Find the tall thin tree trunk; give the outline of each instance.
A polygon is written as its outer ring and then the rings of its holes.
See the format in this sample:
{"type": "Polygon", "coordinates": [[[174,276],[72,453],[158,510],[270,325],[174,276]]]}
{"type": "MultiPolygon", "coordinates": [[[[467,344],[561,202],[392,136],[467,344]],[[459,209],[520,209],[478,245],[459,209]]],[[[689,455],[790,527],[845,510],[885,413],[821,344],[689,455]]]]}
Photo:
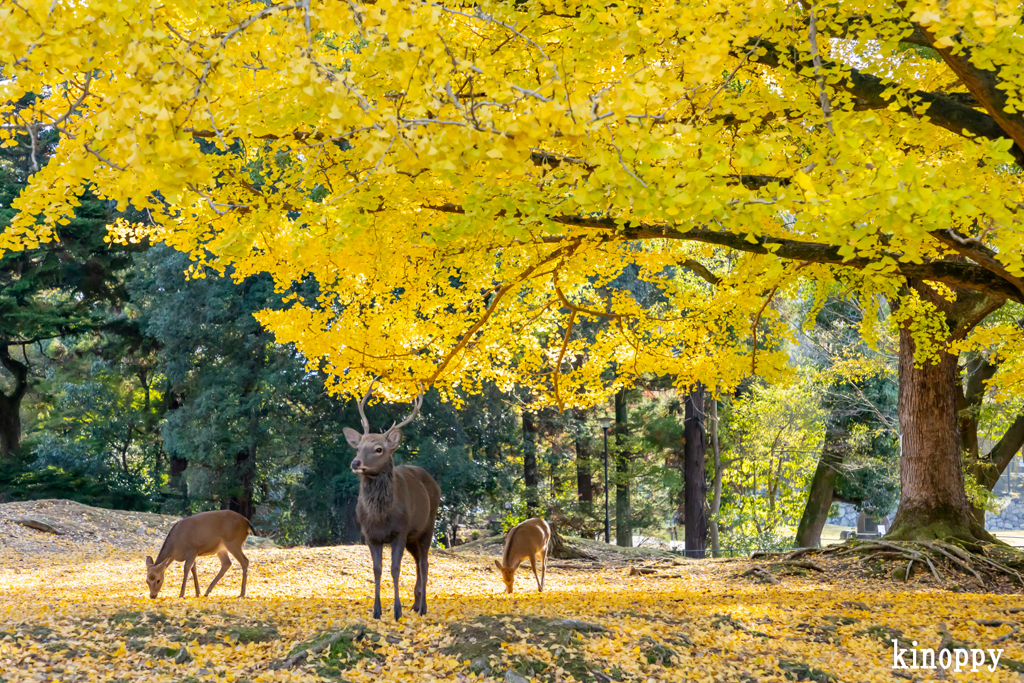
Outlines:
{"type": "Polygon", "coordinates": [[[626,445],[626,439],[628,435],[628,420],[625,388],[615,394],[616,448],[615,460],[616,464],[616,544],[622,547],[632,547],[632,531],[630,515],[630,458],[626,445]]]}
{"type": "Polygon", "coordinates": [[[591,456],[589,445],[584,436],[579,430],[586,421],[586,411],[578,408],[574,413],[578,430],[575,442],[576,460],[577,496],[579,502],[589,510],[593,501],[593,486],[591,464],[591,456]]]}
{"type": "Polygon", "coordinates": [[[720,557],[718,517],[721,506],[723,467],[721,457],[719,435],[719,424],[717,408],[717,398],[713,398],[708,409],[711,428],[711,440],[714,458],[713,494],[708,517],[709,521],[709,533],[713,556],[720,557]]]}
{"type": "Polygon", "coordinates": [[[533,415],[524,409],[522,416],[524,476],[524,484],[526,488],[527,515],[531,517],[535,515],[539,509],[538,490],[537,461],[536,457],[537,453],[537,426],[533,415]]]}
{"type": "Polygon", "coordinates": [[[686,396],[684,414],[684,497],[685,515],[684,524],[686,557],[704,558],[708,537],[707,510],[707,486],[705,468],[705,453],[706,449],[704,419],[705,388],[698,382],[686,396]]]}
{"type": "Polygon", "coordinates": [[[839,471],[844,459],[847,432],[837,424],[836,416],[832,415],[828,422],[821,454],[810,486],[804,512],[798,525],[795,542],[798,547],[816,547],[820,545],[821,533],[826,522],[833,499],[834,490],[839,471]]]}
{"type": "Polygon", "coordinates": [[[28,366],[10,356],[9,344],[3,343],[0,346],[0,364],[12,374],[14,379],[14,388],[9,395],[0,391],[0,461],[7,460],[11,458],[20,445],[21,433],[20,408],[28,387],[28,366]]]}

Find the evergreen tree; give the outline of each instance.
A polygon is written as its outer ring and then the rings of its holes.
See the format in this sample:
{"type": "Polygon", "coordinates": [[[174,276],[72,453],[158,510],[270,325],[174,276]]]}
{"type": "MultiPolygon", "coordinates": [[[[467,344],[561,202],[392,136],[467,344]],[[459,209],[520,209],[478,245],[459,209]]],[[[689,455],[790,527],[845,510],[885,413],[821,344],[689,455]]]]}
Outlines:
{"type": "MultiPolygon", "coordinates": [[[[0,364],[7,373],[0,372],[0,461],[10,460],[17,454],[22,439],[21,406],[32,381],[27,347],[59,337],[86,333],[114,324],[127,297],[121,271],[129,264],[129,249],[105,242],[106,225],[113,218],[108,204],[87,191],[79,198],[74,214],[65,217],[58,229],[58,239],[24,251],[7,252],[0,259],[0,364]]],[[[49,160],[58,142],[56,130],[40,130],[34,149],[27,135],[16,136],[14,145],[0,148],[0,230],[6,230],[15,214],[12,204],[26,186],[30,175],[49,160]]],[[[19,104],[20,110],[30,106],[35,96],[27,94],[19,104]]]]}

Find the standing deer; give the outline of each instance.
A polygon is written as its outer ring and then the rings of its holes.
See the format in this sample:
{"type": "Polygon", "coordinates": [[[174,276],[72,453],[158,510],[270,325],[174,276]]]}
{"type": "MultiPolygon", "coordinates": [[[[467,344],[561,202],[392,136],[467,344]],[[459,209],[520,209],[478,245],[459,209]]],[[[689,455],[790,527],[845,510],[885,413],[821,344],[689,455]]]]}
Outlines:
{"type": "Polygon", "coordinates": [[[242,514],[228,510],[219,510],[200,513],[178,521],[172,526],[155,560],[147,555],[147,581],[151,598],[155,599],[162,587],[166,568],[173,561],[184,561],[184,575],[179,597],[184,597],[190,571],[194,581],[196,596],[200,595],[196,564],[196,559],[201,556],[217,554],[222,563],[220,571],[207,588],[205,596],[209,594],[231,565],[228,552],[237,559],[242,569],[242,580],[240,597],[245,597],[246,584],[249,561],[241,550],[250,530],[255,532],[250,523],[242,514]]]}
{"type": "Polygon", "coordinates": [[[411,415],[399,424],[394,424],[385,433],[370,433],[370,426],[363,410],[373,388],[373,384],[358,406],[364,434],[350,428],[342,429],[347,441],[357,452],[350,468],[360,476],[360,487],[356,509],[356,515],[372,557],[375,582],[374,619],[380,619],[382,612],[380,594],[383,544],[391,544],[391,571],[394,587],[394,618],[400,619],[399,579],[403,549],[408,549],[415,561],[417,573],[413,610],[423,616],[426,612],[426,592],[428,569],[428,553],[433,537],[436,514],[440,498],[440,488],[434,479],[421,467],[409,465],[394,466],[393,454],[402,441],[401,429],[414,419],[422,406],[422,391],[417,395],[411,415]]]}
{"type": "Polygon", "coordinates": [[[516,571],[524,560],[529,559],[538,587],[538,592],[542,592],[547,562],[548,545],[551,538],[551,532],[548,523],[540,518],[530,518],[510,530],[506,538],[502,559],[494,562],[501,573],[508,593],[512,593],[516,571]],[[537,576],[536,563],[539,558],[541,562],[541,576],[537,576]]]}

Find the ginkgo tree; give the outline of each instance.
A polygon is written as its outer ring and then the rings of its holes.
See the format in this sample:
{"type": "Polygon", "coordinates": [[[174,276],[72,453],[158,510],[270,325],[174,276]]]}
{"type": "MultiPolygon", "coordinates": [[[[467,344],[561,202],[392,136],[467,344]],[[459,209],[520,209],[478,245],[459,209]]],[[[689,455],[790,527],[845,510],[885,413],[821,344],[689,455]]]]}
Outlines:
{"type": "Polygon", "coordinates": [[[2,129],[7,136],[57,129],[62,136],[56,159],[39,170],[16,204],[19,215],[0,239],[1,251],[59,238],[62,223],[83,188],[148,213],[146,225],[118,224],[112,239],[163,241],[237,277],[270,271],[281,289],[313,278],[319,292],[260,320],[336,377],[335,389],[358,393],[374,374],[385,376],[385,396],[407,398],[419,383],[472,390],[484,379],[524,384],[561,407],[593,402],[643,371],[672,374],[683,388],[698,380],[719,393],[752,372],[770,377],[783,371],[786,358],[755,335],[777,319],[769,302],[803,277],[841,283],[874,305],[885,299],[899,328],[902,496],[892,538],[990,540],[965,498],[956,409],[959,354],[969,349],[1003,361],[993,383],[1019,385],[1020,330],[1016,313],[978,327],[995,312],[1024,302],[1024,238],[1017,226],[1024,158],[1024,43],[1019,6],[1010,2],[759,2],[607,2],[603,0],[207,2],[121,0],[80,3],[0,2],[4,102],[30,92],[45,94],[2,129]],[[615,284],[628,262],[660,296],[644,303],[615,284]]]}

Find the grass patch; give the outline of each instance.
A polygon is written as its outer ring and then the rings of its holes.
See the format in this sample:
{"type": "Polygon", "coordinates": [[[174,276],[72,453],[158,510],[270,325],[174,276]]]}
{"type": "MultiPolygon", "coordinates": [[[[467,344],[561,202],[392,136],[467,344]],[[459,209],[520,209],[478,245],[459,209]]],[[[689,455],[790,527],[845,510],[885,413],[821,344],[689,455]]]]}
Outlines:
{"type": "Polygon", "coordinates": [[[595,676],[592,671],[602,671],[606,666],[603,662],[589,662],[580,654],[581,646],[590,634],[604,631],[604,627],[586,622],[546,618],[529,615],[519,616],[501,614],[481,616],[470,622],[458,622],[450,625],[449,629],[455,639],[453,643],[442,649],[442,653],[455,656],[462,662],[469,662],[470,669],[476,673],[493,670],[492,676],[501,675],[503,671],[510,669],[528,678],[554,679],[556,670],[560,669],[582,683],[592,682],[599,683],[604,676],[595,676]],[[503,645],[523,642],[542,647],[551,655],[553,661],[547,662],[529,658],[505,659],[503,645]]]}
{"type": "Polygon", "coordinates": [[[814,668],[803,662],[795,661],[781,660],[778,665],[787,679],[795,681],[808,681],[812,683],[838,683],[838,679],[830,673],[814,668]]]}
{"type": "Polygon", "coordinates": [[[377,655],[376,649],[381,639],[379,635],[360,626],[353,629],[341,632],[327,631],[321,633],[311,640],[299,643],[292,647],[289,653],[289,658],[303,651],[310,651],[318,646],[322,646],[328,641],[335,639],[329,646],[317,654],[311,655],[307,661],[314,664],[318,675],[326,678],[344,681],[342,674],[361,660],[373,658],[377,655]]]}
{"type": "Polygon", "coordinates": [[[856,636],[876,639],[886,644],[891,644],[894,639],[899,640],[903,637],[902,631],[882,625],[874,625],[853,634],[856,636]]]}

